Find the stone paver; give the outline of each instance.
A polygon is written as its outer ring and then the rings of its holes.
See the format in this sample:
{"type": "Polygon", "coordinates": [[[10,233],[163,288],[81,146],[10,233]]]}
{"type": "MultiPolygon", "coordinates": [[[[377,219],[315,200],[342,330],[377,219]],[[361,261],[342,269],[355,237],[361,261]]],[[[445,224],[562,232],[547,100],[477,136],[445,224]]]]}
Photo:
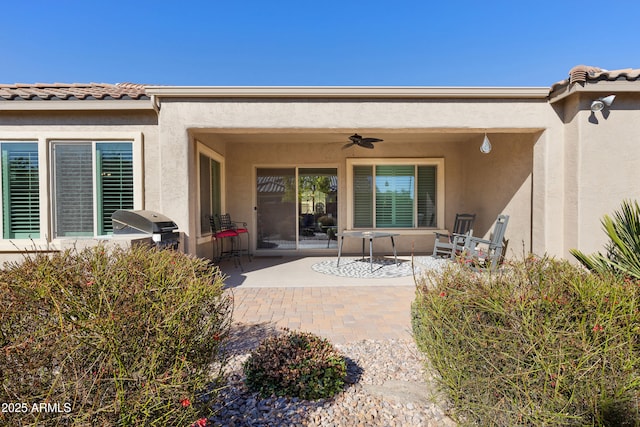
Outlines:
{"type": "Polygon", "coordinates": [[[414,286],[343,286],[322,288],[286,287],[273,288],[269,287],[233,288],[227,290],[234,296],[234,322],[246,324],[264,324],[280,328],[285,327],[314,333],[327,338],[336,344],[371,339],[377,340],[396,339],[411,340],[410,305],[414,298],[415,290],[414,286]]]}

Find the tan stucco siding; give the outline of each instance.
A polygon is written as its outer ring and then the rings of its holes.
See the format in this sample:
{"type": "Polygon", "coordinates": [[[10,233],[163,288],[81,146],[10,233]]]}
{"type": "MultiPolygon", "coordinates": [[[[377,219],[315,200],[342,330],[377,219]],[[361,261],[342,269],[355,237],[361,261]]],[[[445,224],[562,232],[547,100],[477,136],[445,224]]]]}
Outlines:
{"type": "MultiPolygon", "coordinates": [[[[173,159],[187,154],[191,161],[190,166],[179,160],[177,170],[163,176],[163,194],[177,194],[187,188],[195,195],[195,172],[190,174],[181,170],[182,166],[193,168],[195,160],[193,135],[224,152],[226,164],[227,192],[233,191],[233,198],[227,197],[227,209],[235,218],[253,217],[253,176],[256,165],[285,165],[298,166],[312,164],[335,165],[339,168],[341,192],[345,191],[345,156],[400,157],[444,157],[446,162],[446,226],[450,227],[456,211],[475,209],[482,212],[481,229],[486,234],[500,209],[512,215],[507,237],[527,247],[546,247],[548,240],[546,228],[548,223],[542,219],[536,222],[540,230],[532,230],[532,180],[537,174],[550,175],[543,163],[535,164],[535,159],[547,160],[548,153],[532,153],[541,131],[551,122],[555,124],[553,112],[546,102],[518,101],[464,101],[454,102],[428,101],[364,101],[360,100],[318,101],[283,100],[279,101],[252,100],[228,101],[210,102],[167,102],[162,104],[160,140],[164,158],[173,159]],[[393,143],[389,138],[375,150],[341,151],[342,139],[329,146],[318,143],[308,144],[305,135],[320,133],[343,135],[360,130],[412,134],[410,142],[393,143]],[[490,134],[495,150],[488,156],[481,155],[479,149],[484,129],[490,134]],[[279,134],[287,134],[287,142],[278,142],[279,134]],[[485,184],[478,180],[477,173],[486,176],[485,184]],[[490,196],[479,196],[480,188],[490,196]],[[419,134],[427,135],[421,142],[419,134]]],[[[188,204],[184,196],[179,196],[170,201],[163,201],[163,212],[176,220],[189,238],[194,233],[197,216],[194,203],[188,204]]],[[[557,210],[552,199],[539,213],[546,216],[549,210],[557,210]]],[[[418,243],[421,250],[428,250],[433,240],[423,239],[418,243]]],[[[400,239],[402,250],[407,251],[411,244],[408,237],[400,239]]],[[[533,192],[540,198],[549,197],[549,190],[533,192]]],[[[196,252],[196,243],[194,239],[186,245],[189,251],[196,252]]],[[[346,214],[345,197],[342,197],[341,216],[346,214]]],[[[175,160],[163,162],[166,167],[175,160]]]]}
{"type": "MultiPolygon", "coordinates": [[[[570,127],[574,129],[573,138],[567,142],[573,149],[572,154],[575,165],[571,182],[574,186],[568,191],[576,195],[567,200],[575,214],[566,219],[575,222],[575,239],[568,240],[577,248],[585,252],[603,251],[607,239],[600,222],[603,216],[617,211],[624,199],[640,200],[640,187],[638,178],[640,169],[640,122],[635,109],[640,102],[640,97],[618,96],[613,107],[608,111],[592,113],[586,108],[574,117],[570,127]]],[[[591,98],[583,98],[584,104],[591,103],[591,98]]]]}

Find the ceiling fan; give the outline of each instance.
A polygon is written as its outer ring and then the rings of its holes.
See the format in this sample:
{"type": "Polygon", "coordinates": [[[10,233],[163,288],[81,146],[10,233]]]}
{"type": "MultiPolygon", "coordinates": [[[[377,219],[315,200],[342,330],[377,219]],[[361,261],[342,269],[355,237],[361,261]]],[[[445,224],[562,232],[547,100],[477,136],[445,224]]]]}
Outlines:
{"type": "Polygon", "coordinates": [[[382,142],[382,139],[366,137],[366,138],[356,133],[348,138],[352,141],[348,143],[343,146],[343,149],[347,148],[354,145],[357,145],[364,148],[373,149],[374,147],[373,142],[382,142]]]}

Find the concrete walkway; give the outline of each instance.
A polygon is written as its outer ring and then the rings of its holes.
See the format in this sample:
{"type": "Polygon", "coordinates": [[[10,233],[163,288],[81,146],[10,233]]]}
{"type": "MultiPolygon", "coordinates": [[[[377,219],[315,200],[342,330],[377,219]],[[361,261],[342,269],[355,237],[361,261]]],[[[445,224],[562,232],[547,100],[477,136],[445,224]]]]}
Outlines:
{"type": "Polygon", "coordinates": [[[258,325],[262,328],[287,328],[311,332],[327,338],[334,343],[344,343],[370,339],[381,340],[392,339],[411,340],[410,307],[416,293],[412,276],[390,279],[371,279],[367,280],[329,276],[313,272],[309,266],[318,258],[259,259],[249,263],[244,259],[244,271],[234,267],[232,263],[225,263],[220,267],[227,276],[228,291],[234,295],[234,322],[249,325],[258,325]]]}

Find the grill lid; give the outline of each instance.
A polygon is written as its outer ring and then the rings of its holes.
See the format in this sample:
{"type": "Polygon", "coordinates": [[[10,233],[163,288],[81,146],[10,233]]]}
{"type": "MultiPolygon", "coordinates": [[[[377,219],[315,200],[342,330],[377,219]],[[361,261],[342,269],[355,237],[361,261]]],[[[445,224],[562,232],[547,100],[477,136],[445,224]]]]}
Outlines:
{"type": "Polygon", "coordinates": [[[117,210],[112,215],[113,234],[120,234],[143,233],[148,234],[174,232],[178,228],[177,224],[167,217],[157,212],[146,210],[117,210]]]}

